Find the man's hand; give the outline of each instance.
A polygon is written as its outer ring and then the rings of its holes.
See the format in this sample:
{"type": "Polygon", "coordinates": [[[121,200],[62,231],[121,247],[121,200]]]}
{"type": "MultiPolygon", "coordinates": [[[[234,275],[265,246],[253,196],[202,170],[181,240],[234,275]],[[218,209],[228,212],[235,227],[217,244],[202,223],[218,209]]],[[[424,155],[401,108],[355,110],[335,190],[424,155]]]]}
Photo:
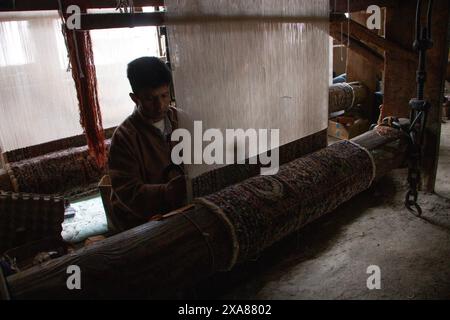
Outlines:
{"type": "Polygon", "coordinates": [[[168,205],[170,210],[174,210],[184,205],[186,197],[186,180],[184,175],[179,175],[168,182],[165,186],[165,193],[164,195],[166,204],[168,205]]]}

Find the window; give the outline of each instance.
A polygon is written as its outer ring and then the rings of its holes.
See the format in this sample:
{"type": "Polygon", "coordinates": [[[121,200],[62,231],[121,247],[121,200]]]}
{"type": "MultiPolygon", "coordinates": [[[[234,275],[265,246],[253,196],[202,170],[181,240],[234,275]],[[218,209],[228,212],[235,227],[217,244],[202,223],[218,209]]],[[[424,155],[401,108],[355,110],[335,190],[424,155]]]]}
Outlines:
{"type": "MultiPolygon", "coordinates": [[[[78,104],[75,87],[71,73],[67,70],[68,64],[67,51],[61,29],[61,23],[57,11],[35,11],[37,12],[0,13],[0,148],[3,152],[77,135],[83,133],[79,121],[78,104]]],[[[99,101],[102,112],[103,124],[105,128],[116,126],[122,122],[133,110],[134,105],[128,95],[131,90],[126,75],[126,66],[131,60],[143,56],[159,56],[159,47],[157,27],[138,27],[136,28],[97,30],[91,31],[91,35],[98,82],[99,101]]],[[[153,8],[145,8],[144,11],[153,11],[153,8]]],[[[100,13],[106,10],[95,10],[100,13]]]]}
{"type": "Polygon", "coordinates": [[[28,64],[33,62],[33,55],[31,51],[28,47],[30,43],[29,35],[28,31],[29,27],[28,21],[5,21],[0,24],[0,43],[4,44],[6,43],[9,45],[2,45],[0,53],[0,67],[20,65],[28,64]]]}
{"type": "Polygon", "coordinates": [[[79,124],[78,107],[76,92],[71,73],[67,71],[66,61],[61,60],[67,54],[59,22],[59,17],[56,11],[41,11],[39,12],[0,13],[0,52],[0,148],[4,151],[8,151],[80,134],[82,130],[79,124]]]}
{"type": "MultiPolygon", "coordinates": [[[[159,48],[157,27],[136,27],[134,28],[127,28],[96,30],[91,31],[94,59],[96,67],[98,86],[99,101],[102,113],[103,126],[106,128],[118,125],[133,111],[134,104],[129,97],[131,90],[126,74],[127,63],[135,59],[144,56],[159,56],[159,48]]],[[[101,10],[90,10],[87,12],[114,12],[114,10],[106,9],[101,10]]],[[[153,8],[144,8],[144,12],[153,11],[153,8]]]]}

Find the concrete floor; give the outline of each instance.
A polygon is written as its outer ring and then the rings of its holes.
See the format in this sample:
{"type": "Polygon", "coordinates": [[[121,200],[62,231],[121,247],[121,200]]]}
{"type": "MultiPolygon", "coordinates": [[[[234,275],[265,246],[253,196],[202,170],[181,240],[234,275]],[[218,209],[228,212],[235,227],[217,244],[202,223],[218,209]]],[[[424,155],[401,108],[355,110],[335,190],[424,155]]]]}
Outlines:
{"type": "Polygon", "coordinates": [[[366,191],[328,215],[307,226],[302,230],[270,248],[256,261],[241,265],[231,272],[217,275],[199,285],[195,292],[196,298],[243,299],[450,299],[450,122],[442,125],[442,141],[436,194],[420,194],[419,200],[424,210],[423,218],[416,218],[403,207],[404,195],[406,191],[406,171],[402,169],[394,171],[366,191]],[[369,290],[366,285],[368,276],[367,268],[372,265],[378,265],[381,271],[381,289],[369,290]]]}

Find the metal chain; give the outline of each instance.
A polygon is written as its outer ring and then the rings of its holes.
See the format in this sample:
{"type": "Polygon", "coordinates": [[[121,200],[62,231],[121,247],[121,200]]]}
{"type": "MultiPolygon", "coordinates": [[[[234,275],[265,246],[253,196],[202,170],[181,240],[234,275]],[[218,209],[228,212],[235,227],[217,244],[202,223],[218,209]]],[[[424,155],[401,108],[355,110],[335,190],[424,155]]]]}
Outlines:
{"type": "Polygon", "coordinates": [[[422,216],[422,210],[418,202],[418,193],[421,175],[420,168],[420,147],[417,143],[416,136],[416,130],[414,127],[409,133],[410,140],[409,151],[408,177],[407,180],[409,185],[409,189],[406,194],[405,201],[405,205],[408,210],[412,213],[418,216],[422,216]]]}
{"type": "Polygon", "coordinates": [[[428,112],[431,106],[424,98],[424,91],[427,73],[426,70],[426,51],[432,47],[433,43],[431,39],[431,20],[433,0],[429,0],[428,4],[427,21],[426,27],[421,25],[421,16],[422,0],[418,0],[416,14],[416,39],[414,43],[414,48],[419,54],[419,63],[416,75],[417,87],[417,98],[412,98],[409,104],[411,108],[410,121],[410,126],[406,130],[409,137],[409,151],[408,180],[409,188],[405,198],[405,206],[410,212],[420,217],[423,211],[418,203],[418,192],[421,180],[421,173],[420,169],[422,157],[422,147],[424,136],[427,117],[428,112]]]}

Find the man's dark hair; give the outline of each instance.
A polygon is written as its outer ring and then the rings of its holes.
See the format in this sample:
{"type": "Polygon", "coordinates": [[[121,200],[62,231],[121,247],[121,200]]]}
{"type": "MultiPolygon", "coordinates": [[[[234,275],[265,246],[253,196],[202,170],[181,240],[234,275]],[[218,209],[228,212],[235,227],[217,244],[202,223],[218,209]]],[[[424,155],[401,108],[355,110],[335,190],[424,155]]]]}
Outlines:
{"type": "Polygon", "coordinates": [[[153,88],[155,89],[164,85],[170,85],[172,81],[171,71],[163,61],[156,57],[143,57],[135,59],[128,64],[127,72],[127,76],[129,80],[132,90],[136,94],[141,90],[145,88],[153,88]]]}

